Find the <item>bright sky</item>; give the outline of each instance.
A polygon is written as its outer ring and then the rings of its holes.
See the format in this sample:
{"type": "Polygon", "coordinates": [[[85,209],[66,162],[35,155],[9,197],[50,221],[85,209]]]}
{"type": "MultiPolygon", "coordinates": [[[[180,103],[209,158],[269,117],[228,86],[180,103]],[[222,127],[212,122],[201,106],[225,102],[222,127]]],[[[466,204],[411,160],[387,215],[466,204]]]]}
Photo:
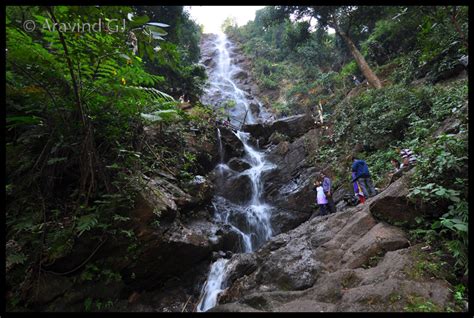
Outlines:
{"type": "Polygon", "coordinates": [[[221,26],[225,19],[230,16],[235,17],[238,26],[245,25],[249,20],[254,20],[256,11],[265,7],[263,6],[186,6],[185,8],[190,14],[191,18],[199,24],[204,25],[204,33],[222,33],[221,26]]]}

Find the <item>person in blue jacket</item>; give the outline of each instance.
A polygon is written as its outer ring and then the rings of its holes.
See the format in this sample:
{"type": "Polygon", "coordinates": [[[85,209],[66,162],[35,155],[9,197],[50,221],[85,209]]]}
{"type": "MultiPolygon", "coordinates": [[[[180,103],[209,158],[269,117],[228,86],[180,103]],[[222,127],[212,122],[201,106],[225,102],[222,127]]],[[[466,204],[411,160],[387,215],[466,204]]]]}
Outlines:
{"type": "Polygon", "coordinates": [[[358,182],[365,197],[368,198],[376,195],[377,194],[373,184],[369,170],[367,165],[365,161],[358,159],[356,156],[352,156],[352,160],[353,162],[352,166],[352,170],[355,174],[351,182],[359,181],[358,182]]]}

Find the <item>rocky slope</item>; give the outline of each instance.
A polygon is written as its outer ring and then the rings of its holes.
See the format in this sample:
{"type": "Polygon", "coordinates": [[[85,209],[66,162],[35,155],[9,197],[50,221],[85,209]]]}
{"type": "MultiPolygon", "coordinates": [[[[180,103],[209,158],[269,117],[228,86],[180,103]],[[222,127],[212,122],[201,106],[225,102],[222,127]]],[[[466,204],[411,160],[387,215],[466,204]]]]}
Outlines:
{"type": "MultiPolygon", "coordinates": [[[[418,245],[411,246],[404,231],[387,223],[374,218],[372,210],[377,209],[379,214],[391,213],[389,206],[385,211],[377,205],[388,196],[380,194],[361,205],[328,216],[312,218],[289,232],[278,235],[268,241],[257,253],[235,255],[230,262],[232,270],[228,277],[228,287],[220,297],[219,304],[210,311],[315,311],[403,311],[405,307],[430,302],[434,309],[443,310],[451,303],[449,284],[445,281],[421,274],[418,271],[424,259],[429,256],[429,251],[418,245]]],[[[400,193],[404,188],[411,174],[407,174],[391,185],[391,193],[400,193]]],[[[411,210],[400,207],[397,214],[402,215],[410,214],[411,210]]],[[[401,197],[393,196],[393,200],[401,200],[401,197]]]]}

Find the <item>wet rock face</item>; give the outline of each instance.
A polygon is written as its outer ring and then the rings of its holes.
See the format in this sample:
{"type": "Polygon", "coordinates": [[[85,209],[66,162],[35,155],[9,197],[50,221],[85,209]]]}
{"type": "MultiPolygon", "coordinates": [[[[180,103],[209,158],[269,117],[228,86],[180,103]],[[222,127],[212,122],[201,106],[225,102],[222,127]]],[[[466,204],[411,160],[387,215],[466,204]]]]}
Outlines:
{"type": "Polygon", "coordinates": [[[235,157],[240,158],[244,153],[244,147],[242,143],[234,133],[229,129],[221,128],[221,134],[223,146],[224,156],[224,162],[228,162],[230,159],[235,157]]]}
{"type": "Polygon", "coordinates": [[[213,39],[217,38],[217,35],[213,34],[203,34],[201,38],[201,44],[200,42],[201,50],[201,61],[206,67],[210,67],[211,68],[215,67],[215,58],[218,54],[217,50],[213,45],[213,39]]]}
{"type": "Polygon", "coordinates": [[[233,159],[229,160],[228,165],[232,170],[236,171],[241,172],[250,168],[251,167],[250,164],[242,159],[238,158],[231,158],[233,159]]]}
{"type": "MultiPolygon", "coordinates": [[[[252,113],[255,117],[258,117],[260,114],[260,108],[258,104],[254,102],[252,103],[250,103],[249,107],[252,113]]],[[[247,89],[250,90],[250,89],[251,88],[247,89]]]]}
{"type": "Polygon", "coordinates": [[[244,204],[248,202],[251,198],[252,194],[252,184],[251,180],[248,175],[236,174],[238,175],[234,175],[229,177],[225,179],[218,190],[218,194],[224,197],[234,203],[239,204],[244,204]]]}
{"type": "MultiPolygon", "coordinates": [[[[216,233],[217,236],[221,236],[222,238],[222,251],[229,252],[239,252],[243,250],[239,233],[229,225],[223,225],[216,233]]],[[[227,253],[225,256],[227,257],[227,253]]]]}

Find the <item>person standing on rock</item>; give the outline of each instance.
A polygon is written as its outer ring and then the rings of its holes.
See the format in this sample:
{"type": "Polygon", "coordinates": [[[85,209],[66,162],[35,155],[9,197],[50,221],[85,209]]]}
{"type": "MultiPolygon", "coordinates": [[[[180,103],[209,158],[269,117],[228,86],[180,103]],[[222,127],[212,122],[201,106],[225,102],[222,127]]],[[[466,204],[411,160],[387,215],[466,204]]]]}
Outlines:
{"type": "Polygon", "coordinates": [[[317,193],[316,200],[320,210],[320,215],[322,216],[327,215],[327,205],[328,201],[324,193],[323,186],[322,188],[322,183],[318,178],[314,183],[315,186],[313,190],[317,193]]]}
{"type": "Polygon", "coordinates": [[[322,180],[322,184],[323,190],[328,202],[327,206],[329,211],[329,213],[334,213],[336,212],[336,208],[332,197],[332,190],[331,188],[332,184],[331,180],[327,175],[322,172],[320,174],[320,180],[322,180]]]}
{"type": "Polygon", "coordinates": [[[352,172],[356,173],[352,179],[352,182],[358,181],[361,189],[365,197],[365,198],[369,198],[377,194],[373,184],[369,170],[367,165],[365,161],[357,158],[356,156],[352,156],[352,162],[353,160],[352,168],[352,172]]]}
{"type": "Polygon", "coordinates": [[[417,160],[416,157],[410,149],[407,148],[400,151],[400,156],[401,156],[403,161],[401,165],[400,164],[400,169],[402,169],[407,170],[415,165],[417,160]]]}

